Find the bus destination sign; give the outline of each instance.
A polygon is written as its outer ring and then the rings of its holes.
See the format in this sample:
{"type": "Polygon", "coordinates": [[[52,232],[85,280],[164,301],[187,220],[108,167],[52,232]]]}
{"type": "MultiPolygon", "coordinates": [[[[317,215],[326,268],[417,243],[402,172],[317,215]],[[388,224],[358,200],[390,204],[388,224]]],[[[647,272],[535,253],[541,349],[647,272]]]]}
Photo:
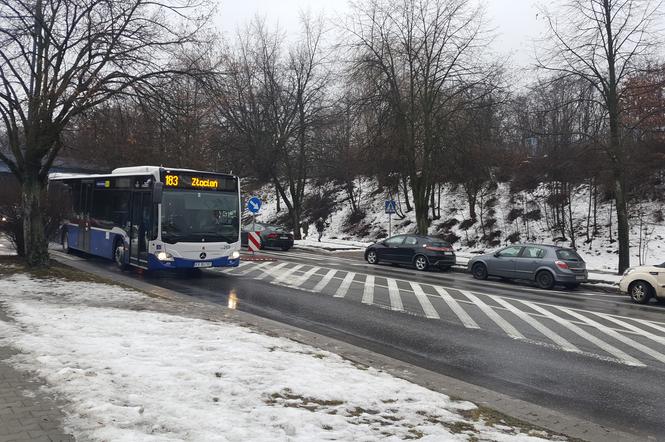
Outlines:
{"type": "Polygon", "coordinates": [[[230,191],[236,190],[235,180],[233,178],[220,176],[211,176],[191,175],[180,173],[174,173],[166,172],[163,176],[163,180],[165,188],[188,189],[215,190],[230,191]]]}

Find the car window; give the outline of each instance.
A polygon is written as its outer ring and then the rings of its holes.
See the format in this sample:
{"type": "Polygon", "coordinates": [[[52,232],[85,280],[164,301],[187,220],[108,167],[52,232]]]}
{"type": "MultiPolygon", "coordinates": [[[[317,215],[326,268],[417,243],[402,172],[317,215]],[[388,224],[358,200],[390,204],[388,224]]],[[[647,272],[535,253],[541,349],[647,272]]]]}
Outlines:
{"type": "Polygon", "coordinates": [[[415,237],[413,237],[409,236],[408,238],[407,236],[404,242],[405,245],[414,245],[418,244],[418,239],[415,237]]]}
{"type": "Polygon", "coordinates": [[[543,248],[531,246],[526,246],[523,251],[522,253],[522,257],[527,258],[542,259],[545,255],[545,251],[543,248]]]}
{"type": "Polygon", "coordinates": [[[558,249],[556,252],[557,258],[562,260],[575,261],[583,261],[582,259],[574,250],[570,249],[558,249]]]}
{"type": "Polygon", "coordinates": [[[387,245],[392,246],[401,245],[404,240],[404,236],[398,236],[386,240],[385,243],[387,245]]]}
{"type": "Polygon", "coordinates": [[[501,257],[515,257],[519,255],[520,251],[523,248],[520,246],[512,246],[507,248],[500,251],[498,255],[501,257]]]}

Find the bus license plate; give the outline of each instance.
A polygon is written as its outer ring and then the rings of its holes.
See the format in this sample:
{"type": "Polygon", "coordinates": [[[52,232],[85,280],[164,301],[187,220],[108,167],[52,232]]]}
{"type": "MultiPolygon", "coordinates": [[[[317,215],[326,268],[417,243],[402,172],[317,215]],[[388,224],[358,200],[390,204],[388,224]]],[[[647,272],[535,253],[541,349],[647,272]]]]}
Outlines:
{"type": "Polygon", "coordinates": [[[194,267],[197,268],[210,267],[212,266],[212,262],[196,262],[195,264],[194,262],[194,267]]]}

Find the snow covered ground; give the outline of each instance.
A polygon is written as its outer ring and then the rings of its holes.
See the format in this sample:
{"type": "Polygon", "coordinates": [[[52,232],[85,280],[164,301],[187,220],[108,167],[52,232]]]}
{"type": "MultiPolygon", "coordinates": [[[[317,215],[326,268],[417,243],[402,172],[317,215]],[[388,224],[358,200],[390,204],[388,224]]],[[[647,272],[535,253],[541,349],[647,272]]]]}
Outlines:
{"type": "MultiPolygon", "coordinates": [[[[387,233],[389,217],[384,212],[384,202],[388,197],[386,191],[379,188],[375,180],[363,178],[360,205],[366,213],[365,220],[353,223],[349,229],[347,221],[351,212],[350,204],[345,201],[346,195],[342,190],[338,190],[330,183],[324,186],[307,185],[306,194],[318,193],[321,189],[335,190],[335,207],[330,217],[326,220],[328,225],[323,235],[323,241],[330,243],[325,248],[329,250],[344,247],[361,249],[387,233]]],[[[589,195],[587,186],[581,186],[574,190],[572,207],[576,238],[577,250],[597,275],[616,273],[618,264],[618,246],[616,242],[616,217],[610,202],[599,204],[598,211],[599,236],[586,243],[586,223],[589,195]]],[[[516,232],[520,233],[522,242],[545,243],[553,244],[560,234],[551,232],[544,219],[527,223],[521,218],[509,222],[508,215],[512,208],[528,210],[539,209],[543,214],[552,210],[545,205],[545,192],[541,189],[531,193],[522,192],[511,197],[507,184],[501,184],[493,195],[498,201],[494,208],[496,224],[492,229],[501,231],[501,245],[508,244],[506,237],[516,232]]],[[[449,231],[461,238],[454,245],[459,257],[466,257],[496,249],[478,241],[482,233],[478,222],[467,231],[460,229],[458,224],[469,217],[469,207],[462,191],[443,187],[441,202],[441,219],[433,222],[429,234],[440,234],[439,225],[454,218],[457,222],[449,231]]],[[[648,263],[660,263],[665,261],[665,223],[653,221],[657,211],[665,212],[665,207],[656,202],[644,202],[638,206],[632,204],[630,237],[631,247],[631,265],[639,265],[640,228],[635,216],[638,210],[643,210],[646,223],[643,227],[643,262],[648,263]]],[[[265,201],[258,219],[265,222],[273,221],[277,215],[274,191],[268,186],[255,193],[265,201]]],[[[415,232],[415,211],[405,212],[405,219],[392,218],[392,234],[415,232]]],[[[309,248],[316,247],[316,230],[313,224],[308,227],[309,235],[305,247],[309,248]]],[[[397,199],[403,210],[405,206],[403,196],[397,199]]],[[[570,240],[557,243],[569,247],[570,240]]]]}
{"type": "Polygon", "coordinates": [[[550,435],[532,431],[531,435],[502,423],[485,423],[474,404],[453,399],[368,367],[358,367],[336,355],[282,338],[269,337],[240,326],[151,311],[149,306],[166,302],[115,286],[50,279],[37,279],[0,264],[0,305],[14,321],[0,323],[0,345],[16,347],[21,352],[8,361],[19,369],[34,372],[48,383],[48,392],[58,394],[68,403],[66,428],[81,440],[146,441],[190,440],[195,441],[236,441],[401,440],[409,438],[438,441],[453,440],[535,441],[550,435]]]}
{"type": "Polygon", "coordinates": [[[15,252],[11,243],[1,234],[0,235],[0,256],[16,255],[15,254],[15,252]]]}

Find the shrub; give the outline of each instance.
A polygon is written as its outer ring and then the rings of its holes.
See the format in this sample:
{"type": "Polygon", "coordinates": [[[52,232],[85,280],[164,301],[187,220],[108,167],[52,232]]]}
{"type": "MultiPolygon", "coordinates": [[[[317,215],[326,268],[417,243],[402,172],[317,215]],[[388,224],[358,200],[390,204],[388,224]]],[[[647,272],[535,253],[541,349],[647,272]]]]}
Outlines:
{"type": "Polygon", "coordinates": [[[511,223],[518,219],[519,218],[524,214],[524,210],[521,208],[514,208],[509,211],[509,212],[506,218],[507,222],[511,223]]]}
{"type": "Polygon", "coordinates": [[[515,232],[507,236],[506,240],[512,244],[516,243],[520,241],[521,236],[519,232],[515,232]]]}
{"type": "Polygon", "coordinates": [[[476,219],[465,219],[467,220],[463,220],[459,225],[459,228],[463,230],[467,230],[473,226],[477,221],[476,219]]]}
{"type": "Polygon", "coordinates": [[[457,243],[460,239],[460,237],[451,232],[449,232],[442,234],[441,237],[444,241],[449,242],[451,245],[457,243]]]}
{"type": "Polygon", "coordinates": [[[440,231],[447,231],[449,230],[456,225],[460,223],[459,222],[456,218],[452,218],[443,222],[439,223],[437,229],[440,231]]]}
{"type": "Polygon", "coordinates": [[[534,209],[524,214],[523,217],[524,220],[533,221],[537,221],[541,220],[542,217],[540,209],[534,209]]]}

